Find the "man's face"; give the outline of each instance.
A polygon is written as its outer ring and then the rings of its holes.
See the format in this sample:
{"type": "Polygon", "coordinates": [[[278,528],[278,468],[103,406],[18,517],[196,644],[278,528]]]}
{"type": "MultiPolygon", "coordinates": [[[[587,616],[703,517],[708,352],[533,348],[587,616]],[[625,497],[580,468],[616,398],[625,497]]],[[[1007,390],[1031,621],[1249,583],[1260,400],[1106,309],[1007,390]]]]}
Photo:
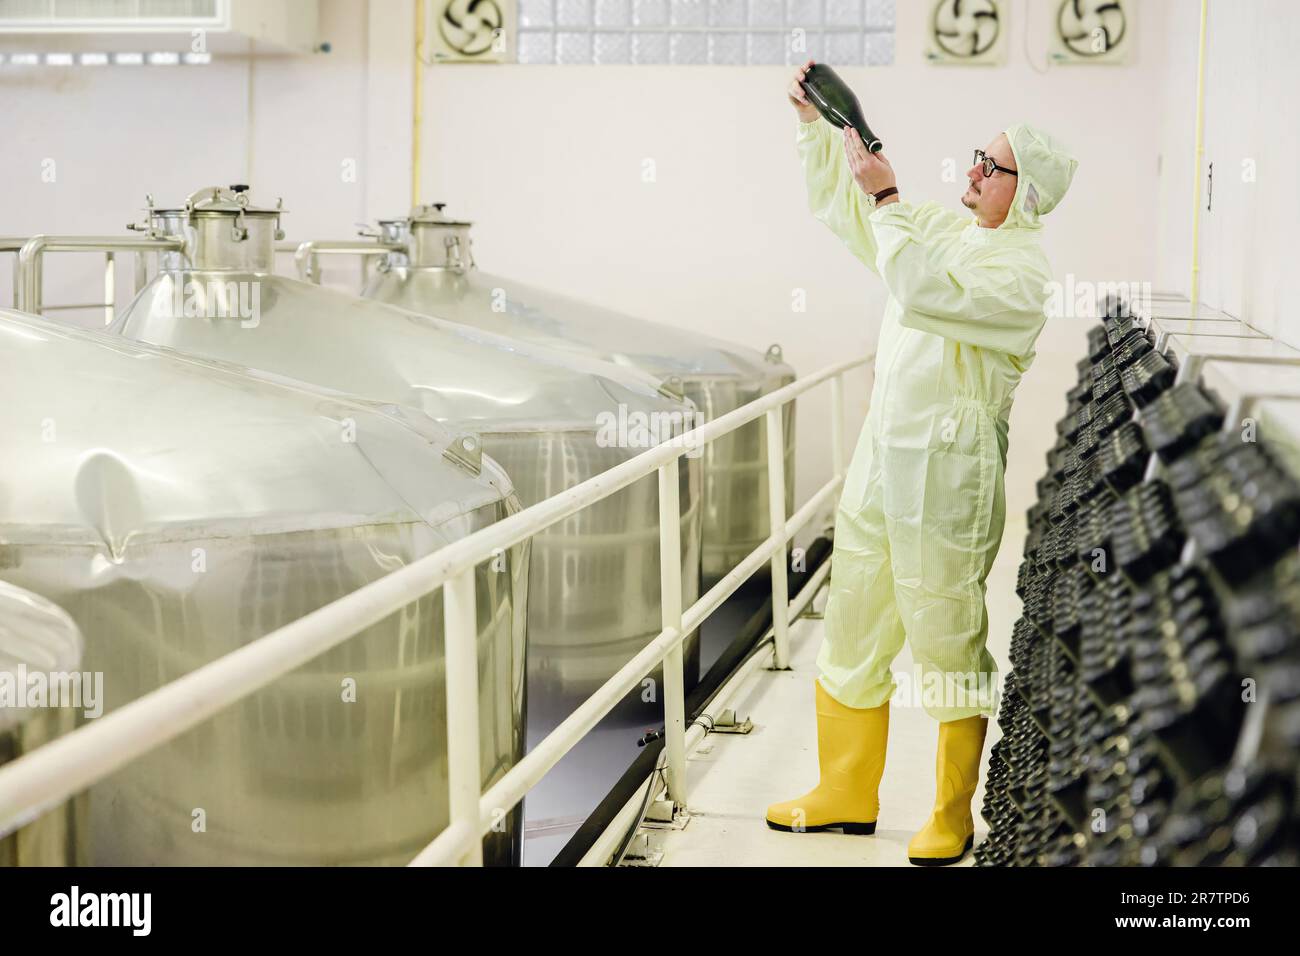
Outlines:
{"type": "MultiPolygon", "coordinates": [[[[985,177],[982,164],[977,163],[967,170],[969,186],[962,198],[962,204],[974,212],[981,224],[992,227],[999,225],[1005,220],[1016,191],[1017,177],[995,169],[990,177],[985,177]]],[[[998,165],[1013,170],[1018,169],[1006,135],[1000,134],[984,148],[985,154],[998,165]]]]}

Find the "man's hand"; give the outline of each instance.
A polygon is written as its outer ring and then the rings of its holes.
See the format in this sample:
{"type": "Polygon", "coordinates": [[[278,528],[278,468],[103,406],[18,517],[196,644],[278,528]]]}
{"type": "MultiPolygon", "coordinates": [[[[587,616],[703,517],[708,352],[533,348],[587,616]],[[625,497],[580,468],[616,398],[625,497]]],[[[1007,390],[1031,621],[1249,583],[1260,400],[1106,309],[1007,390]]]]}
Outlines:
{"type": "Polygon", "coordinates": [[[795,109],[802,123],[809,123],[818,119],[820,115],[814,106],[809,102],[801,84],[805,77],[807,71],[815,62],[811,59],[796,69],[787,92],[788,98],[795,109]]]}
{"type": "MultiPolygon", "coordinates": [[[[872,194],[896,185],[895,175],[889,162],[882,152],[872,153],[867,150],[857,131],[848,125],[843,130],[845,152],[852,176],[864,193],[872,194]]],[[[880,204],[884,205],[897,200],[897,196],[890,196],[880,204]]]]}

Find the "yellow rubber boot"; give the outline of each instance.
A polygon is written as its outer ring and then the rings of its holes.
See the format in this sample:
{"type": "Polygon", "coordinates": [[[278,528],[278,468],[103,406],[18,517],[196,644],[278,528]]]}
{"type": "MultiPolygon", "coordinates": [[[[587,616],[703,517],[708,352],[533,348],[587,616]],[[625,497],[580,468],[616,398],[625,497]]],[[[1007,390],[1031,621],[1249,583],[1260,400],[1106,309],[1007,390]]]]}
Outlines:
{"type": "Polygon", "coordinates": [[[978,781],[980,761],[988,720],[982,715],[939,724],[936,803],[929,820],[909,843],[908,852],[910,862],[917,865],[939,866],[957,863],[973,845],[974,826],[971,806],[978,781]]]}
{"type": "Polygon", "coordinates": [[[840,830],[847,834],[870,834],[874,832],[878,813],[878,789],[884,770],[889,717],[889,702],[874,708],[858,709],[841,705],[816,682],[816,697],[820,782],[816,788],[798,799],[769,806],[766,817],[769,828],[790,832],[809,832],[840,830]]]}

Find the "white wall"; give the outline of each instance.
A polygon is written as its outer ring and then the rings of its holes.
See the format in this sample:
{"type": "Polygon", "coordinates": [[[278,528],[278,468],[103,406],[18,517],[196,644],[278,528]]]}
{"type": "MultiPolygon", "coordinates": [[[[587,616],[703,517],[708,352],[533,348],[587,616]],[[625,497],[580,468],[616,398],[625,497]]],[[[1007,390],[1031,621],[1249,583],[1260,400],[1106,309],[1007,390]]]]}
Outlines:
{"type": "MultiPolygon", "coordinates": [[[[1300,220],[1300,196],[1295,169],[1300,140],[1295,109],[1296,90],[1300,90],[1300,66],[1293,52],[1300,39],[1300,23],[1295,4],[1286,0],[1257,0],[1247,3],[1210,0],[1207,22],[1204,123],[1205,154],[1199,168],[1202,185],[1200,235],[1200,290],[1202,301],[1236,316],[1294,346],[1300,346],[1300,313],[1287,280],[1295,270],[1296,227],[1300,220]],[[1213,162],[1213,203],[1208,210],[1207,174],[1213,162]]],[[[1197,168],[1195,154],[1196,51],[1200,3],[1184,2],[1167,7],[1167,32],[1180,41],[1163,77],[1163,167],[1159,215],[1167,227],[1160,245],[1159,274],[1166,285],[1190,292],[1193,170],[1197,168]]]]}
{"type": "MultiPolygon", "coordinates": [[[[477,220],[477,259],[490,270],[761,348],[778,341],[799,370],[810,371],[873,346],[883,299],[882,287],[806,211],[793,140],[794,115],[784,100],[786,68],[438,66],[426,74],[423,198],[447,200],[455,214],[477,220]],[[807,290],[807,313],[791,311],[795,289],[807,290]],[[655,182],[641,178],[646,159],[655,163],[655,182]]],[[[0,118],[11,137],[0,157],[0,181],[6,184],[2,233],[120,231],[149,192],[166,201],[213,182],[250,181],[260,197],[284,196],[290,238],[348,234],[357,220],[403,212],[409,204],[410,0],[325,0],[321,20],[332,54],[249,62],[220,58],[209,67],[131,72],[125,69],[0,71],[0,118]],[[54,184],[40,181],[45,157],[58,163],[54,184]],[[359,163],[356,183],[339,175],[347,159],[359,163]],[[256,107],[247,112],[251,75],[256,107]]],[[[1149,279],[1155,270],[1159,93],[1164,75],[1163,1],[1141,3],[1139,54],[1131,67],[1040,69],[1050,3],[1013,3],[1009,62],[1001,68],[963,70],[928,66],[920,55],[926,3],[899,0],[895,66],[846,69],[910,199],[939,199],[956,208],[962,185],[943,180],[945,160],[964,171],[972,149],[1012,122],[1030,119],[1061,135],[1081,159],[1073,193],[1049,221],[1046,241],[1059,274],[1108,281],[1149,279]]],[[[1085,321],[1049,322],[1013,417],[1009,498],[1012,515],[1027,508],[1080,354],[1085,321]]],[[[801,406],[799,476],[802,496],[826,477],[825,397],[820,395],[801,406]]],[[[52,270],[47,300],[73,294],[70,266],[52,270]]],[[[865,412],[866,377],[849,391],[854,426],[865,412]]]]}
{"type": "MultiPolygon", "coordinates": [[[[427,95],[437,114],[425,129],[426,199],[444,199],[478,224],[477,260],[494,271],[558,288],[582,289],[593,300],[760,346],[779,340],[797,368],[810,371],[874,344],[884,290],[807,212],[793,145],[793,115],[783,96],[786,68],[533,67],[440,68],[430,72],[427,95]],[[807,290],[807,314],[790,310],[794,289],[807,290]],[[655,163],[657,181],[641,181],[646,159],[655,163]]],[[[1073,194],[1051,218],[1046,237],[1055,268],[1086,279],[1143,280],[1154,268],[1156,157],[1154,96],[1162,68],[1156,4],[1144,3],[1140,54],[1132,67],[1035,71],[1025,56],[1023,30],[1045,28],[1046,6],[1017,4],[1009,63],[1003,68],[966,70],[929,67],[920,55],[925,4],[899,0],[895,66],[840,70],[856,89],[909,198],[938,199],[955,207],[963,186],[942,180],[945,159],[965,170],[972,150],[1015,121],[1027,119],[1060,133],[1081,159],[1073,194]]],[[[1027,508],[1080,354],[1084,322],[1049,323],[1013,420],[1009,511],[1027,508]]],[[[802,494],[825,478],[824,406],[819,395],[800,409],[802,494]]],[[[865,389],[858,389],[853,422],[865,412],[865,389]]],[[[1042,68],[1040,43],[1033,62],[1042,68]]]]}

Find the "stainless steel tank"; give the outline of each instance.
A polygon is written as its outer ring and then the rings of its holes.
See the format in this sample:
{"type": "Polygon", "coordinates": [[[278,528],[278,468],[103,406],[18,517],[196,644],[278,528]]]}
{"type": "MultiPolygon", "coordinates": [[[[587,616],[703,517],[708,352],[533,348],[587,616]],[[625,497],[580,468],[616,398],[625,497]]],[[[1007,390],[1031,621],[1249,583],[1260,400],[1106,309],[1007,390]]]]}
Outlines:
{"type": "MultiPolygon", "coordinates": [[[[85,703],[92,712],[96,705],[94,685],[83,693],[81,677],[83,638],[75,623],[61,608],[33,593],[0,581],[0,768],[76,727],[85,703]]],[[[85,797],[74,797],[0,839],[0,866],[72,866],[86,863],[85,797]]]]}
{"type": "MultiPolygon", "coordinates": [[[[152,233],[184,238],[185,251],[161,256],[160,271],[110,329],[126,336],[421,410],[440,421],[481,434],[485,451],[507,469],[524,506],[536,503],[639,454],[652,444],[690,428],[694,407],[638,371],[504,337],[272,274],[281,210],[252,206],[245,191],[211,188],[194,193],[182,208],[149,210],[152,233]],[[637,431],[621,424],[648,421],[653,427],[637,431]]],[[[529,600],[529,663],[536,690],[569,702],[594,690],[660,632],[657,480],[653,474],[533,538],[529,600]]],[[[681,469],[683,596],[690,603],[699,595],[701,492],[699,458],[686,458],[681,469]]],[[[692,637],[685,654],[698,668],[698,643],[692,637]]]]}
{"type": "MultiPolygon", "coordinates": [[[[637,368],[662,381],[677,380],[704,419],[714,419],[793,381],[795,374],[775,345],[765,353],[689,331],[623,314],[477,270],[471,251],[470,223],[446,218],[441,204],[417,207],[408,218],[381,221],[379,241],[390,248],[362,292],[366,297],[518,339],[637,368]]],[[[762,418],[708,445],[704,451],[703,571],[707,579],[718,579],[764,541],[769,533],[765,427],[762,418]]],[[[787,515],[794,502],[794,403],[785,406],[784,429],[787,515]]],[[[298,259],[304,267],[312,266],[310,252],[298,259]]]]}
{"type": "MultiPolygon", "coordinates": [[[[415,411],[398,411],[297,384],[286,384],[99,332],[76,330],[17,313],[0,312],[0,430],[6,466],[0,470],[0,578],[60,604],[76,621],[87,639],[83,670],[102,673],[107,712],[519,509],[508,479],[497,463],[466,454],[461,437],[415,411]]],[[[91,789],[94,864],[404,864],[444,827],[448,816],[442,602],[440,590],[403,609],[113,775],[91,789]]],[[[522,756],[524,739],[526,548],[477,569],[483,784],[496,780],[522,756]]],[[[517,813],[485,841],[487,860],[506,864],[520,858],[521,817],[517,813]]]]}

